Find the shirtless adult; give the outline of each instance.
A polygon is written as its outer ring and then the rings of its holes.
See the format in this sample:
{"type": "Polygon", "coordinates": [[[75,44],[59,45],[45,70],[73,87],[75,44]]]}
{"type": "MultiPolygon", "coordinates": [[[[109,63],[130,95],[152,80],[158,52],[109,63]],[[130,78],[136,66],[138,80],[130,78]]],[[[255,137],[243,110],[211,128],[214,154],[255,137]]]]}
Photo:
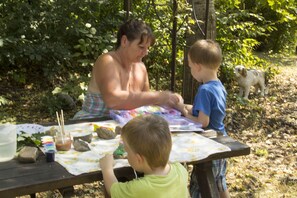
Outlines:
{"type": "Polygon", "coordinates": [[[141,59],[148,54],[149,49],[154,43],[155,39],[151,30],[145,23],[139,20],[130,20],[121,26],[117,35],[117,43],[116,50],[101,55],[97,59],[93,68],[91,78],[82,108],[74,117],[74,119],[78,119],[98,117],[109,116],[109,110],[112,109],[125,110],[132,109],[147,105],[156,105],[175,106],[182,98],[177,94],[172,93],[168,91],[150,91],[148,76],[146,68],[141,59]]]}

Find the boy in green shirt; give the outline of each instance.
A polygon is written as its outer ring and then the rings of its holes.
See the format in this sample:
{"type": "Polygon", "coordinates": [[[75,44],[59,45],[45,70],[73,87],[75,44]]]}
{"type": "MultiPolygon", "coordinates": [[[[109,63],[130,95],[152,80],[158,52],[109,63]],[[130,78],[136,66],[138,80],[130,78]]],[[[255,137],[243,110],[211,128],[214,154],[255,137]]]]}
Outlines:
{"type": "Polygon", "coordinates": [[[128,162],[134,170],[145,173],[143,177],[123,183],[118,181],[113,170],[113,155],[107,155],[100,160],[100,166],[102,170],[105,186],[108,194],[112,197],[139,198],[153,198],[151,197],[166,198],[171,197],[182,198],[189,197],[187,185],[188,183],[188,174],[186,169],[179,163],[170,164],[168,163],[172,145],[171,135],[167,121],[161,117],[156,115],[146,115],[142,116],[138,116],[127,123],[122,129],[121,135],[125,149],[127,153],[128,162]]]}

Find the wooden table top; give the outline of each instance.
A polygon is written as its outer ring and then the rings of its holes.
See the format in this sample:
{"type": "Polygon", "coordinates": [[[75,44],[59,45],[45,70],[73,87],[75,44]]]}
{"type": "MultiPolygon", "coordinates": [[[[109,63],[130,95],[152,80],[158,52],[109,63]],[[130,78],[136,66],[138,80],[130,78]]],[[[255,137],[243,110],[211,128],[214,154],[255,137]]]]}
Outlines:
{"type": "MultiPolygon", "coordinates": [[[[44,155],[40,150],[38,160],[34,163],[27,163],[29,164],[20,163],[16,160],[12,160],[5,162],[0,162],[0,197],[12,197],[31,194],[38,192],[58,189],[80,184],[93,182],[104,179],[100,170],[75,176],[69,173],[63,166],[56,162],[47,163],[44,155]]],[[[189,163],[194,164],[208,162],[212,160],[247,155],[250,153],[250,147],[233,139],[230,137],[222,136],[212,139],[227,146],[232,150],[221,153],[211,155],[204,159],[194,162],[189,163]]],[[[132,168],[128,167],[115,169],[115,173],[117,176],[134,175],[132,168]]],[[[95,121],[92,119],[86,120],[87,121],[95,121]]],[[[67,122],[70,124],[78,122],[67,122]]]]}

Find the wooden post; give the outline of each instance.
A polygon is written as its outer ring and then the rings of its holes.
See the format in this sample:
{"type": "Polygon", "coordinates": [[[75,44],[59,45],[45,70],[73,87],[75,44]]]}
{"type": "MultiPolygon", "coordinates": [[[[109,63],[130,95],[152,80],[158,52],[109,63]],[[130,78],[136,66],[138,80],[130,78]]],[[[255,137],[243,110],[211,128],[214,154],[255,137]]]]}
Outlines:
{"type": "Polygon", "coordinates": [[[124,0],[124,9],[126,13],[126,22],[129,18],[129,14],[132,8],[132,5],[131,0],[124,0]]]}
{"type": "Polygon", "coordinates": [[[188,58],[187,56],[189,47],[198,39],[210,39],[214,40],[216,31],[215,26],[215,17],[214,0],[189,0],[189,2],[193,7],[192,18],[197,21],[193,28],[196,35],[186,35],[186,39],[187,45],[184,51],[184,62],[183,85],[183,90],[182,95],[184,99],[184,102],[188,104],[192,104],[199,84],[194,78],[193,80],[190,70],[188,66],[188,58]],[[209,5],[207,4],[209,1],[209,5]]]}
{"type": "Polygon", "coordinates": [[[177,20],[176,18],[178,6],[177,8],[177,1],[175,0],[173,2],[173,21],[172,36],[172,51],[171,68],[171,91],[175,92],[175,80],[176,62],[176,43],[177,35],[177,20]]]}

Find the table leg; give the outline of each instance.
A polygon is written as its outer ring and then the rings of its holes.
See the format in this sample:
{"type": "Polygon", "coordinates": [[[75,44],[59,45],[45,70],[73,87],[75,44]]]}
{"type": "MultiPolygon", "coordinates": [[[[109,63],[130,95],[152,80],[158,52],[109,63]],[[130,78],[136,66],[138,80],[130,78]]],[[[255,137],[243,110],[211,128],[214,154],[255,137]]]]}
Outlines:
{"type": "Polygon", "coordinates": [[[32,194],[30,194],[30,198],[36,198],[36,194],[34,193],[32,194]]]}
{"type": "Polygon", "coordinates": [[[66,187],[58,189],[61,194],[64,198],[71,197],[73,195],[74,191],[74,187],[72,186],[68,186],[70,187],[66,187]]]}
{"type": "Polygon", "coordinates": [[[219,194],[217,186],[215,181],[214,176],[212,169],[212,162],[210,161],[208,162],[200,163],[195,165],[193,170],[196,175],[198,181],[199,187],[201,193],[201,197],[206,198],[218,198],[219,196],[219,194]]]}

